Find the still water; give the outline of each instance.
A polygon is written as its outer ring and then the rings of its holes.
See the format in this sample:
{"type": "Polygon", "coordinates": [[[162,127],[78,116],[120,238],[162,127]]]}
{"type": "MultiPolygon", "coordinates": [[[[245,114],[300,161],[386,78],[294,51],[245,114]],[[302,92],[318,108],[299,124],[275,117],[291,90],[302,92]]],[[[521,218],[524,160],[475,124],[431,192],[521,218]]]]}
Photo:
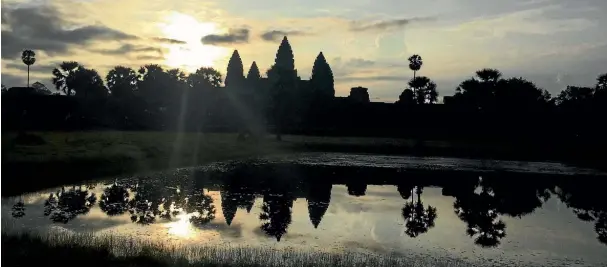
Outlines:
{"type": "Polygon", "coordinates": [[[365,253],[411,255],[453,259],[467,262],[495,265],[566,266],[607,266],[607,201],[604,196],[604,173],[552,163],[497,161],[334,154],[316,154],[282,158],[268,158],[237,162],[218,163],[198,168],[185,169],[114,179],[103,182],[66,186],[2,200],[2,230],[7,232],[28,230],[41,231],[93,232],[182,244],[233,244],[277,248],[300,248],[334,251],[357,251],[365,253]]]}

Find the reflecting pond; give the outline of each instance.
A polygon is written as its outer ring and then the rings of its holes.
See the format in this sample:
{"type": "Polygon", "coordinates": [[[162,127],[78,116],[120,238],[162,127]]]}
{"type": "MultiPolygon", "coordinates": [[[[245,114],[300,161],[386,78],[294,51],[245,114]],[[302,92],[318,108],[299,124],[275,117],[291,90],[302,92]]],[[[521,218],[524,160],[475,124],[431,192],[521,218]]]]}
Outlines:
{"type": "Polygon", "coordinates": [[[500,265],[556,265],[607,266],[607,202],[604,197],[604,173],[552,163],[536,163],[522,162],[332,154],[320,154],[211,164],[207,166],[141,175],[79,185],[70,185],[2,200],[2,229],[9,232],[26,230],[47,231],[92,232],[183,244],[232,244],[278,248],[309,248],[332,251],[358,251],[367,253],[429,256],[500,265]]]}

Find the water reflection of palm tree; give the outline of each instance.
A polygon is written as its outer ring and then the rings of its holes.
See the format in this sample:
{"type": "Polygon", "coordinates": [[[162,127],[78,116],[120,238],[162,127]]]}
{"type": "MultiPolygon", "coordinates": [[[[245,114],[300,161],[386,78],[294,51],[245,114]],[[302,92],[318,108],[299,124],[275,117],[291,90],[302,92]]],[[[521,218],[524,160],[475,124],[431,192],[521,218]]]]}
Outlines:
{"type": "Polygon", "coordinates": [[[121,215],[125,213],[129,208],[128,204],[129,200],[129,192],[125,186],[114,183],[114,184],[104,189],[104,192],[101,196],[99,200],[99,206],[101,210],[109,216],[121,215]]]}
{"type": "Polygon", "coordinates": [[[44,215],[49,217],[55,222],[61,222],[66,223],[79,215],[85,214],[89,212],[91,207],[96,201],[96,197],[94,193],[89,194],[88,190],[83,190],[81,186],[77,187],[73,185],[72,189],[66,191],[64,187],[55,194],[51,193],[45,202],[44,207],[45,205],[44,215]]]}
{"type": "Polygon", "coordinates": [[[501,240],[506,234],[505,230],[506,226],[504,222],[499,218],[497,208],[496,202],[489,190],[483,188],[480,194],[472,193],[467,195],[459,196],[454,203],[454,208],[455,212],[460,219],[468,224],[466,233],[471,237],[475,238],[475,244],[485,247],[493,247],[499,245],[501,240]]]}
{"type": "Polygon", "coordinates": [[[309,189],[308,194],[306,198],[307,199],[309,216],[311,222],[316,229],[321,221],[328,208],[330,203],[332,184],[328,182],[319,182],[317,183],[312,183],[309,189]]]}
{"type": "MultiPolygon", "coordinates": [[[[413,198],[413,194],[411,194],[411,201],[405,204],[402,210],[402,215],[405,221],[405,225],[406,229],[405,232],[408,236],[412,237],[416,237],[421,234],[428,232],[429,229],[435,226],[434,222],[437,217],[437,212],[436,208],[429,205],[425,208],[421,199],[421,195],[423,191],[423,188],[417,185],[416,190],[417,198],[417,202],[414,202],[413,198]]],[[[400,195],[405,195],[403,189],[403,193],[400,195]]]]}
{"type": "Polygon", "coordinates": [[[192,224],[199,226],[208,223],[214,219],[216,211],[213,203],[213,199],[208,195],[204,194],[204,190],[200,189],[202,190],[198,190],[188,197],[188,199],[183,209],[188,213],[193,213],[189,219],[192,224]]]}
{"type": "Polygon", "coordinates": [[[259,217],[262,222],[261,229],[264,232],[269,236],[273,236],[280,242],[281,237],[287,233],[287,229],[291,223],[292,215],[292,207],[294,198],[289,194],[285,192],[277,193],[269,192],[264,195],[263,200],[262,211],[259,217]]]}

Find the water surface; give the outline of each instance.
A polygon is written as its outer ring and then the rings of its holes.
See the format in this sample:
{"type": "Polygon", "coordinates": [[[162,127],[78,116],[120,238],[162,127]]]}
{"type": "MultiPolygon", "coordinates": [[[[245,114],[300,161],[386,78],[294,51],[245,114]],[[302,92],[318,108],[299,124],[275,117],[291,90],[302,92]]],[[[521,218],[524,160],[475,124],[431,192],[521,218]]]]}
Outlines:
{"type": "Polygon", "coordinates": [[[571,266],[607,266],[607,203],[604,199],[601,180],[607,177],[598,171],[571,167],[560,164],[506,161],[486,161],[445,158],[426,158],[337,154],[311,154],[280,158],[267,158],[241,162],[218,163],[198,168],[183,169],[80,185],[68,185],[1,201],[3,231],[29,230],[107,233],[162,242],[172,242],[185,245],[208,244],[314,249],[333,251],[356,251],[367,253],[454,259],[484,265],[571,266]]]}

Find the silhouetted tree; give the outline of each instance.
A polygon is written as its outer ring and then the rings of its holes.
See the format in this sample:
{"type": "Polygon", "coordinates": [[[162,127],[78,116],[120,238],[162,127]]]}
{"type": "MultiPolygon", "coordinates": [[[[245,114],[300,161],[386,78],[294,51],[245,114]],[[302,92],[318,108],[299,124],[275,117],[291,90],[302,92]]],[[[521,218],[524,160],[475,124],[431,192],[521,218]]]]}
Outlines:
{"type": "MultiPolygon", "coordinates": [[[[413,199],[409,202],[405,204],[402,210],[402,215],[405,221],[405,226],[406,228],[405,233],[409,236],[414,238],[420,235],[420,234],[427,233],[429,229],[434,227],[434,222],[437,217],[437,212],[436,208],[428,205],[426,209],[421,200],[421,195],[423,190],[421,186],[417,186],[416,189],[417,198],[417,202],[414,202],[413,199]]],[[[410,196],[413,198],[413,195],[410,196]]]]}
{"type": "Polygon", "coordinates": [[[604,201],[598,201],[596,196],[601,196],[604,192],[602,187],[583,186],[577,181],[564,180],[556,187],[555,192],[560,200],[573,210],[577,217],[581,220],[595,223],[594,228],[597,235],[597,239],[603,244],[607,245],[607,203],[604,201]]]}
{"type": "Polygon", "coordinates": [[[20,199],[17,203],[14,204],[11,210],[11,213],[12,217],[16,218],[20,218],[24,216],[25,216],[25,210],[26,210],[24,202],[20,199]]]}
{"type": "Polygon", "coordinates": [[[607,90],[607,73],[606,73],[599,75],[597,78],[596,90],[599,91],[603,90],[607,90]]]}
{"type": "Polygon", "coordinates": [[[413,72],[414,70],[414,75],[413,79],[417,78],[416,77],[416,72],[420,70],[423,64],[423,61],[420,55],[415,54],[408,58],[409,63],[409,67],[413,72]]]}
{"type": "Polygon", "coordinates": [[[169,220],[178,215],[181,211],[185,209],[187,196],[185,196],[183,191],[181,191],[179,187],[175,188],[166,188],[170,190],[166,197],[163,199],[162,204],[163,210],[159,212],[160,217],[169,220]]]}
{"type": "Polygon", "coordinates": [[[238,90],[242,90],[245,84],[244,69],[242,61],[240,56],[237,50],[234,51],[228,63],[225,81],[226,88],[232,87],[238,90]]]}
{"type": "Polygon", "coordinates": [[[270,192],[264,195],[261,211],[259,218],[262,221],[261,230],[269,236],[273,236],[280,242],[281,237],[287,233],[287,229],[291,223],[292,213],[293,197],[289,194],[285,192],[270,192]]]}
{"type": "Polygon", "coordinates": [[[505,230],[506,226],[504,222],[499,217],[495,200],[487,189],[483,188],[480,194],[474,193],[458,196],[454,204],[454,209],[457,216],[463,221],[467,223],[467,228],[466,233],[471,237],[475,238],[475,244],[485,247],[493,247],[499,245],[501,240],[506,234],[505,230]]]}
{"type": "Polygon", "coordinates": [[[549,189],[550,185],[545,183],[540,179],[532,181],[515,180],[515,178],[503,177],[483,177],[481,185],[493,194],[492,198],[495,202],[496,211],[501,214],[505,214],[514,217],[521,217],[525,215],[533,213],[536,209],[541,207],[550,197],[549,189]]]}
{"type": "Polygon", "coordinates": [[[201,67],[194,72],[189,75],[187,79],[190,87],[197,89],[210,89],[219,88],[221,85],[222,76],[220,72],[210,67],[201,67]]]}
{"type": "Polygon", "coordinates": [[[76,73],[81,67],[78,62],[70,61],[65,61],[60,64],[58,68],[53,69],[52,73],[53,75],[52,82],[55,86],[57,90],[63,91],[66,95],[71,96],[75,88],[76,84],[75,85],[76,77],[76,73]]]}
{"type": "Polygon", "coordinates": [[[97,99],[107,97],[108,93],[107,88],[103,85],[103,80],[96,70],[92,69],[88,69],[80,66],[74,74],[74,80],[73,80],[75,95],[77,97],[82,97],[86,99],[97,99]]]}
{"type": "Polygon", "coordinates": [[[437,102],[438,94],[436,88],[436,84],[428,78],[424,76],[419,76],[409,81],[409,86],[412,90],[414,94],[414,99],[417,104],[433,104],[437,102]]]}
{"type": "Polygon", "coordinates": [[[595,112],[598,114],[605,114],[607,111],[607,73],[603,74],[598,76],[600,77],[597,77],[597,82],[595,86],[594,98],[594,102],[593,106],[594,106],[596,110],[595,112]]]}
{"type": "Polygon", "coordinates": [[[399,100],[396,101],[396,104],[407,106],[409,106],[413,104],[415,104],[415,98],[412,89],[406,88],[408,89],[403,90],[399,97],[399,100]]]}
{"type": "Polygon", "coordinates": [[[320,52],[316,58],[313,65],[312,74],[310,80],[312,87],[317,98],[326,99],[332,99],[335,95],[334,82],[334,78],[333,73],[330,66],[326,60],[322,52],[320,52]]]}
{"type": "Polygon", "coordinates": [[[104,189],[104,192],[101,196],[99,200],[99,208],[109,216],[121,215],[125,213],[129,208],[129,193],[126,187],[116,183],[104,189]]]}
{"type": "Polygon", "coordinates": [[[111,92],[112,96],[120,98],[127,98],[132,96],[137,89],[138,76],[134,69],[122,66],[116,66],[107,73],[106,79],[108,88],[111,92]]]}
{"type": "Polygon", "coordinates": [[[45,202],[44,207],[45,205],[44,215],[49,217],[55,222],[61,222],[66,223],[75,218],[76,216],[88,213],[90,209],[96,202],[96,197],[94,193],[89,194],[88,190],[83,190],[81,186],[79,187],[74,186],[70,189],[66,190],[63,188],[55,194],[51,193],[49,197],[45,202]]]}
{"type": "MultiPolygon", "coordinates": [[[[527,110],[546,110],[552,102],[550,93],[537,87],[533,83],[522,78],[511,78],[506,80],[499,80],[496,85],[494,95],[497,108],[501,110],[513,110],[511,109],[520,110],[522,109],[527,110]]],[[[493,82],[493,77],[492,79],[487,82],[493,82]]]]}
{"type": "Polygon", "coordinates": [[[465,80],[457,87],[455,96],[463,106],[476,110],[486,110],[489,108],[494,106],[495,102],[495,94],[498,84],[501,80],[502,73],[495,69],[489,69],[485,68],[476,72],[476,77],[465,80]]]}
{"type": "Polygon", "coordinates": [[[1,92],[4,93],[8,92],[8,88],[3,84],[1,84],[1,92]]]}
{"type": "Polygon", "coordinates": [[[589,109],[592,105],[594,94],[593,88],[587,87],[567,86],[567,88],[561,92],[558,96],[556,100],[559,107],[563,108],[577,111],[581,111],[589,109]]]}
{"type": "Polygon", "coordinates": [[[486,68],[479,70],[476,72],[476,76],[480,79],[481,82],[486,83],[490,83],[494,85],[495,85],[501,80],[502,74],[499,70],[495,69],[486,68]]]}
{"type": "Polygon", "coordinates": [[[186,212],[193,213],[189,219],[192,224],[199,226],[206,224],[213,220],[215,217],[216,210],[213,203],[213,199],[208,195],[204,194],[203,190],[201,189],[193,193],[188,199],[187,203],[185,207],[186,212]]]}
{"type": "Polygon", "coordinates": [[[30,73],[29,75],[30,70],[30,66],[34,64],[36,60],[35,56],[35,52],[31,50],[24,50],[22,53],[22,54],[21,58],[24,64],[27,65],[28,72],[27,77],[27,87],[31,86],[30,85],[29,80],[30,73]]]}
{"type": "Polygon", "coordinates": [[[129,201],[129,209],[130,217],[132,222],[145,225],[153,223],[156,221],[156,216],[161,213],[159,209],[160,206],[163,202],[163,198],[161,190],[156,186],[149,184],[143,184],[134,188],[135,194],[134,198],[129,201]]]}

